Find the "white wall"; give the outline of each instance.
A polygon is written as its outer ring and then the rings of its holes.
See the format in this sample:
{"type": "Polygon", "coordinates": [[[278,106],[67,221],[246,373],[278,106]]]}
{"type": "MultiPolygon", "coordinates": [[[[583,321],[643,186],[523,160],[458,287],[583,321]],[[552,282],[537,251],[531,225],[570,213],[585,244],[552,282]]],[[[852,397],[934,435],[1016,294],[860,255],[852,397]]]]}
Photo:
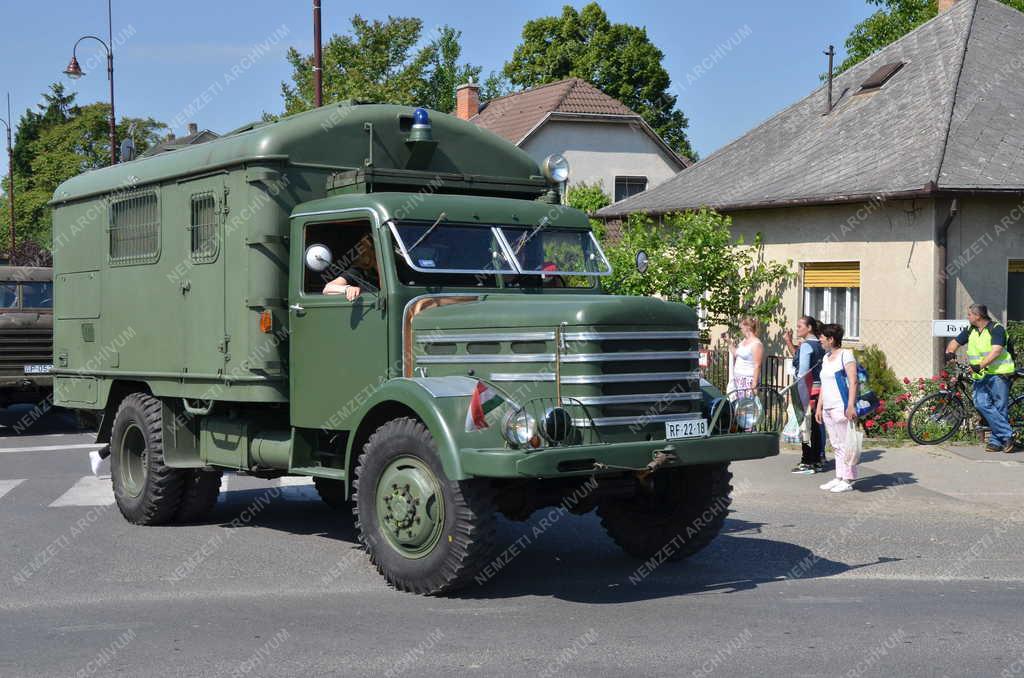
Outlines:
{"type": "Polygon", "coordinates": [[[614,199],[615,176],[646,176],[648,180],[647,188],[652,188],[676,174],[678,166],[665,158],[665,151],[642,130],[629,124],[580,121],[548,121],[523,144],[522,148],[539,162],[552,153],[561,153],[570,162],[570,184],[581,182],[592,183],[601,182],[606,193],[614,199]]]}

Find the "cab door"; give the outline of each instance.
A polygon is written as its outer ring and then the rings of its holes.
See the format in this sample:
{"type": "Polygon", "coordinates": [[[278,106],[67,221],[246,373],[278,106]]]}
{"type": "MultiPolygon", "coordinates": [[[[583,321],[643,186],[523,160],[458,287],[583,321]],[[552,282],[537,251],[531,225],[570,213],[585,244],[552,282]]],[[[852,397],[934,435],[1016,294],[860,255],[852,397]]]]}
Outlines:
{"type": "Polygon", "coordinates": [[[291,422],[294,427],[334,430],[348,430],[355,427],[353,414],[388,376],[388,333],[386,307],[386,292],[383,288],[380,235],[372,211],[348,210],[343,212],[309,218],[296,217],[292,224],[289,286],[290,358],[290,396],[291,422]],[[361,285],[361,295],[351,302],[342,295],[323,295],[323,285],[343,273],[355,261],[354,247],[368,233],[372,238],[377,275],[370,285],[361,285]],[[331,252],[331,266],[325,271],[313,271],[306,266],[305,252],[312,245],[325,245],[331,252]]]}

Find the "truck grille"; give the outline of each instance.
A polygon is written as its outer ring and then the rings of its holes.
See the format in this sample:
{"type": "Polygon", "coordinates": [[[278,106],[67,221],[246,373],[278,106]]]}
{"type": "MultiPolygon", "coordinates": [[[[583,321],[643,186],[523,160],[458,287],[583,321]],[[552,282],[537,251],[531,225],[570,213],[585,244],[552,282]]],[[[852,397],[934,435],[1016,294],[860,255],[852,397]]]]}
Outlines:
{"type": "Polygon", "coordinates": [[[0,373],[24,375],[24,366],[31,364],[52,364],[52,330],[48,328],[23,328],[19,329],[5,328],[0,330],[0,373]]]}
{"type": "MultiPolygon", "coordinates": [[[[675,419],[700,416],[702,395],[699,385],[697,331],[642,330],[638,331],[567,331],[561,359],[562,394],[584,405],[598,427],[649,425],[675,419]]],[[[417,368],[425,369],[430,376],[453,373],[452,368],[474,367],[476,374],[495,383],[519,401],[553,394],[555,377],[554,332],[431,334],[416,338],[420,348],[416,360],[417,368]]]]}

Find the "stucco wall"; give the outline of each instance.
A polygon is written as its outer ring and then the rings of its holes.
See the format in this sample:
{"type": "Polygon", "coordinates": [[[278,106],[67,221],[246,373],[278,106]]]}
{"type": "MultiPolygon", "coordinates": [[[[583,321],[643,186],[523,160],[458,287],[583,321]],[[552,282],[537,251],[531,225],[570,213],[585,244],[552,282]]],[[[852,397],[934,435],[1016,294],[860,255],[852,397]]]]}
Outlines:
{"type": "Polygon", "coordinates": [[[987,304],[993,317],[1005,323],[1008,294],[1024,295],[1024,289],[1008,289],[1008,260],[1024,260],[1024,200],[1017,198],[972,197],[959,199],[959,212],[950,225],[948,236],[948,257],[944,267],[949,277],[947,300],[955,317],[965,317],[965,307],[973,302],[987,304]]]}
{"type": "MultiPolygon", "coordinates": [[[[939,271],[938,249],[934,240],[936,212],[933,201],[916,200],[882,203],[789,208],[732,212],[734,234],[751,239],[758,230],[764,235],[767,257],[779,261],[792,260],[793,270],[800,273],[800,263],[828,261],[859,261],[861,275],[859,340],[848,342],[852,347],[873,343],[882,348],[898,376],[932,375],[937,368],[939,341],[931,337],[932,322],[938,306],[939,290],[936,277],[939,271]]],[[[803,310],[802,279],[785,291],[785,305],[788,322],[792,325],[803,310]]],[[[778,340],[780,328],[769,328],[768,338],[778,340]]]]}
{"type": "Polygon", "coordinates": [[[664,150],[640,129],[624,123],[607,123],[572,121],[549,121],[522,145],[523,149],[539,162],[552,153],[562,153],[570,163],[570,184],[581,182],[592,183],[601,182],[606,193],[614,198],[615,176],[647,176],[649,189],[674,176],[679,167],[666,159],[664,150]]]}

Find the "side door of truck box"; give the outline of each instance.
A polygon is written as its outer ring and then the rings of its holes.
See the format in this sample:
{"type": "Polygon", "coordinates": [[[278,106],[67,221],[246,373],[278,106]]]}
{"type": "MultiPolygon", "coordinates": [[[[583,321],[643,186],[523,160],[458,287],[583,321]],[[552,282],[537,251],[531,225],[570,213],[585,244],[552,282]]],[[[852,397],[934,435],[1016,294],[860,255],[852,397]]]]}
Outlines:
{"type": "Polygon", "coordinates": [[[362,210],[347,210],[334,214],[294,218],[292,223],[289,286],[290,357],[289,362],[291,423],[295,427],[334,430],[349,430],[356,425],[353,415],[388,375],[386,295],[383,284],[378,230],[374,213],[362,210]],[[360,288],[360,295],[350,302],[344,294],[323,294],[326,284],[340,276],[360,288]],[[330,261],[325,270],[316,271],[306,265],[307,251],[318,244],[330,251],[330,261]]]}
{"type": "Polygon", "coordinates": [[[178,203],[172,213],[181,216],[180,232],[183,236],[184,246],[174,253],[174,272],[183,306],[180,321],[184,366],[188,373],[196,375],[215,375],[224,370],[227,345],[225,341],[225,249],[223,241],[223,229],[226,197],[224,175],[219,174],[179,183],[175,195],[178,203]]]}

